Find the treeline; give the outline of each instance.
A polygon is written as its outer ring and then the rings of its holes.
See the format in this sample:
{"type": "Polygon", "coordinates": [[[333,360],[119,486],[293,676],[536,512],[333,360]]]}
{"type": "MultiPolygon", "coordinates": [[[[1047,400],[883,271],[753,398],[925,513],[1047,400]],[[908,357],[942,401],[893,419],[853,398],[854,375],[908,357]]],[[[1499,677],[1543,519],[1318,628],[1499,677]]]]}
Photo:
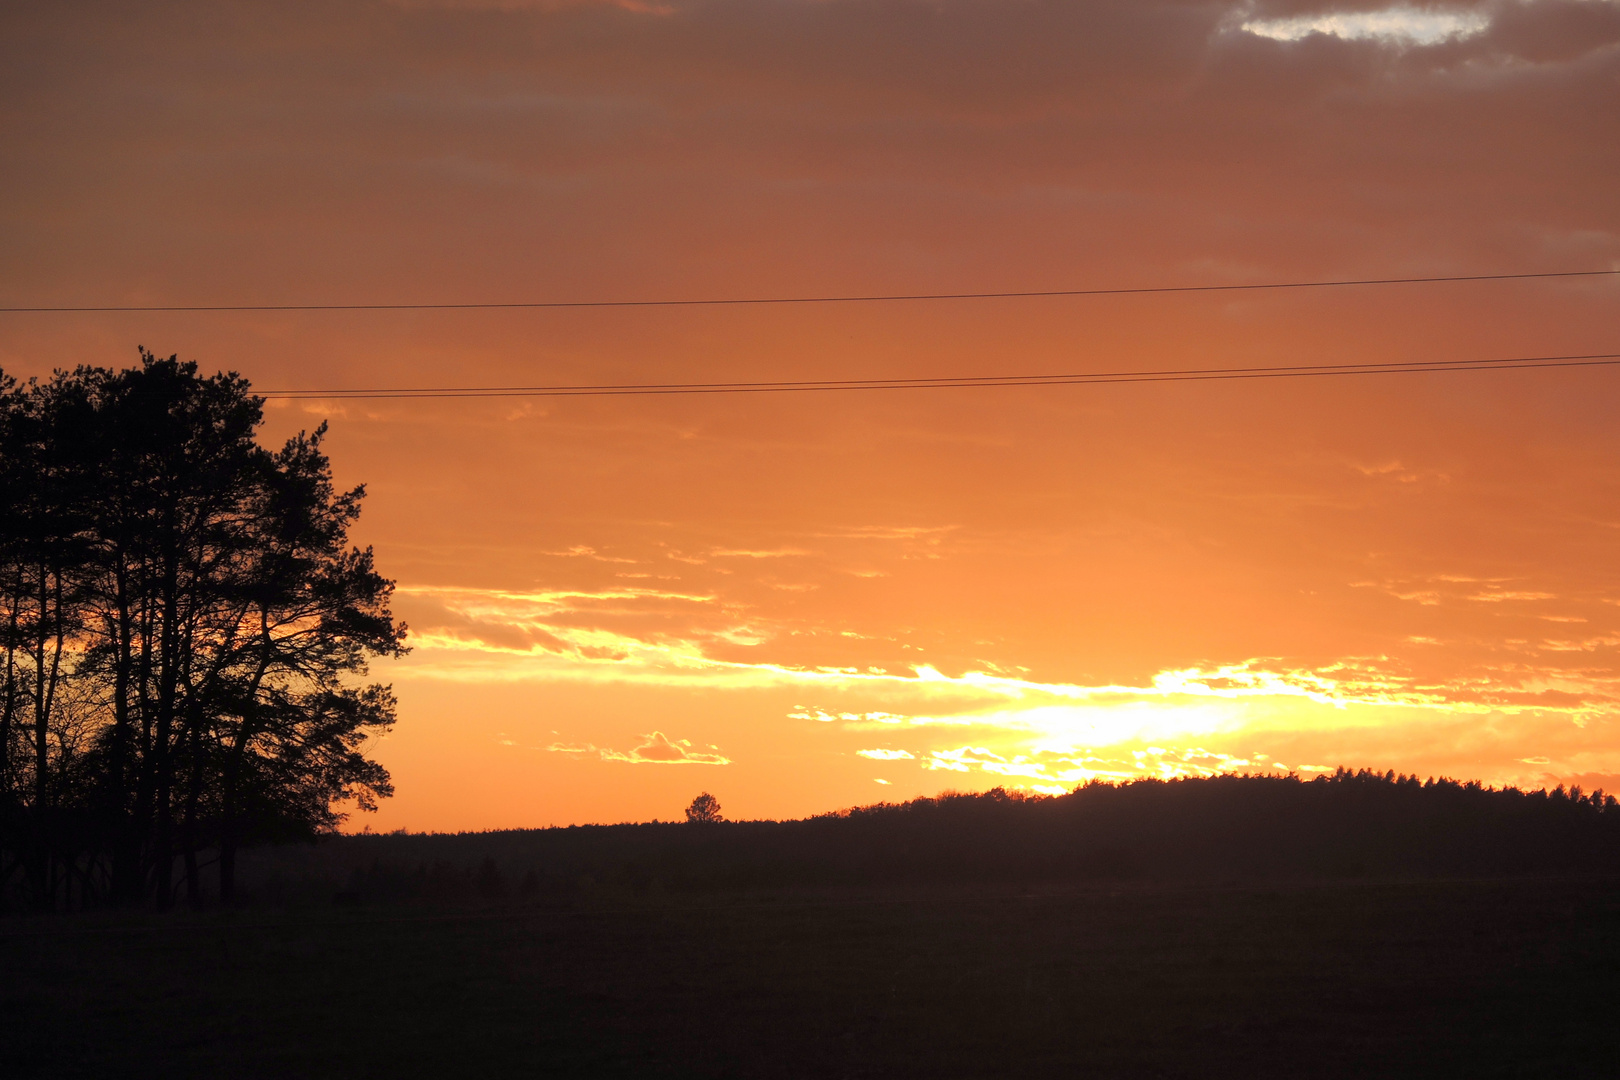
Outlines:
{"type": "Polygon", "coordinates": [[[1572,789],[1533,791],[1342,769],[1329,777],[1240,776],[1086,784],[1067,796],[1047,797],[997,790],[869,806],[787,822],[652,823],[475,833],[341,836],[313,848],[256,851],[252,887],[265,899],[556,901],[592,894],[631,898],[666,893],[788,888],[947,885],[1017,886],[1141,879],[1263,880],[1268,879],[1620,873],[1620,808],[1614,797],[1572,789]]]}
{"type": "Polygon", "coordinates": [[[393,721],[394,702],[386,686],[352,687],[343,680],[365,672],[367,657],[401,653],[404,632],[388,611],[392,585],[348,539],[364,490],[336,491],[321,445],[325,426],[271,451],[256,443],[263,403],[237,374],[199,375],[196,365],[142,352],[140,366],[122,371],[89,367],[22,384],[0,375],[0,903],[37,909],[202,900],[210,864],[219,897],[232,898],[237,850],[256,841],[310,837],[336,828],[343,799],[367,806],[391,792],[387,773],[363,755],[364,740],[393,721]]]}

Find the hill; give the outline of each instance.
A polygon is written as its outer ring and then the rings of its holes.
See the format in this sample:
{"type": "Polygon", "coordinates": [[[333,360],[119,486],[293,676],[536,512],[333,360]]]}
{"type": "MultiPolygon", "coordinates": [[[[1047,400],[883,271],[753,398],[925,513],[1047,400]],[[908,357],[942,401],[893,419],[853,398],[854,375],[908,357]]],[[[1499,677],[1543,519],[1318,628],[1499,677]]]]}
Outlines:
{"type": "Polygon", "coordinates": [[[244,883],[263,899],[334,896],[346,901],[561,898],[584,892],[642,896],[659,893],[828,887],[1074,884],[1099,881],[1256,880],[1620,874],[1620,807],[1613,796],[1564,789],[1533,791],[1342,769],[1330,776],[1237,776],[1088,784],[1063,797],[1032,796],[1000,789],[852,808],[801,820],[697,824],[660,822],[472,833],[335,836],[313,847],[263,849],[244,865],[244,883]]]}

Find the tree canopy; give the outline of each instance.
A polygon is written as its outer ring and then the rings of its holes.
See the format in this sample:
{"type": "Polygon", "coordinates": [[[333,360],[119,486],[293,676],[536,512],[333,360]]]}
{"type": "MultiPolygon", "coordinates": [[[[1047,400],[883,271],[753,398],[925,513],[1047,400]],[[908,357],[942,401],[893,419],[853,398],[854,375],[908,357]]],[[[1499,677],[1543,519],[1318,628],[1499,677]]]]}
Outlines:
{"type": "Polygon", "coordinates": [[[707,792],[703,792],[694,798],[685,811],[686,819],[689,823],[704,824],[719,822],[723,820],[720,803],[716,797],[707,792]]]}
{"type": "Polygon", "coordinates": [[[202,377],[196,365],[141,350],[140,366],[119,371],[89,366],[22,384],[0,375],[0,889],[42,907],[100,902],[169,904],[181,893],[200,903],[205,866],[215,860],[219,896],[232,898],[236,851],[246,843],[332,832],[349,802],[366,811],[392,792],[388,773],[365,755],[366,741],[393,723],[396,702],[386,685],[355,685],[371,657],[403,654],[405,631],[388,609],[394,584],[376,571],[371,550],[349,544],[365,489],[337,490],[322,446],[325,424],[271,451],[257,443],[264,404],[234,372],[202,377]]]}

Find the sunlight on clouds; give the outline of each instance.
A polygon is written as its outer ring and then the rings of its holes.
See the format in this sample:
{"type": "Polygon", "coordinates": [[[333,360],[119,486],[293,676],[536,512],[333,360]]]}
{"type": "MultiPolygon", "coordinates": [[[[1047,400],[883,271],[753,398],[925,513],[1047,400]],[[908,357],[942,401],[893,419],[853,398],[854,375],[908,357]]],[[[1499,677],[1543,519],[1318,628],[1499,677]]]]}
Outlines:
{"type": "Polygon", "coordinates": [[[838,721],[865,721],[875,723],[893,724],[907,721],[908,717],[898,714],[879,710],[866,712],[845,712],[833,713],[818,709],[810,709],[800,706],[787,715],[792,718],[812,720],[823,723],[838,721]]]}
{"type": "Polygon", "coordinates": [[[1045,749],[1068,749],[1078,746],[1114,745],[1135,740],[1195,736],[1242,728],[1254,719],[1258,711],[1235,704],[1217,704],[1179,699],[1159,700],[1131,700],[1112,694],[1109,699],[1081,705],[1033,703],[1023,707],[989,709],[941,717],[917,716],[910,721],[914,726],[970,725],[1000,731],[1017,732],[1034,747],[1045,749]]]}
{"type": "Polygon", "coordinates": [[[552,744],[544,749],[553,752],[576,755],[594,755],[605,761],[616,761],[634,764],[682,764],[727,765],[732,761],[721,754],[693,751],[690,740],[671,741],[659,730],[643,735],[643,742],[626,753],[589,744],[552,744]]]}
{"type": "Polygon", "coordinates": [[[984,746],[965,746],[933,751],[922,765],[925,770],[967,773],[973,771],[1024,781],[1019,786],[1046,793],[1067,791],[1075,785],[1093,780],[1115,780],[1153,777],[1164,779],[1249,771],[1271,772],[1288,770],[1260,754],[1252,758],[1211,751],[1198,747],[1180,750],[1152,746],[1108,756],[1037,751],[1005,757],[984,746]]]}
{"type": "Polygon", "coordinates": [[[1395,7],[1381,11],[1308,14],[1278,19],[1251,20],[1241,23],[1240,30],[1254,35],[1284,42],[1295,42],[1313,34],[1331,35],[1347,40],[1381,39],[1392,42],[1425,46],[1467,37],[1482,32],[1489,24],[1490,18],[1482,12],[1440,11],[1406,7],[1395,7]]]}
{"type": "MultiPolygon", "coordinates": [[[[402,590],[413,624],[413,655],[391,665],[391,677],[467,683],[559,682],[668,687],[749,695],[772,718],[812,725],[844,743],[849,756],[917,771],[914,776],[1002,784],[1040,792],[1097,779],[1192,776],[1237,771],[1320,771],[1312,762],[1344,763],[1350,747],[1368,765],[1418,754],[1425,762],[1446,761],[1495,782],[1539,782],[1543,775],[1606,774],[1620,770],[1620,755],[1605,755],[1575,733],[1620,717],[1620,686],[1605,668],[1560,668],[1556,658],[1615,643],[1613,634],[1568,642],[1503,643],[1512,652],[1445,676],[1422,677],[1384,656],[1352,656],[1310,666],[1267,657],[1162,670],[1135,685],[1047,682],[998,671],[947,671],[923,662],[895,670],[856,663],[810,666],[776,661],[778,640],[792,637],[706,595],[638,588],[585,591],[402,590]],[[881,731],[882,747],[849,745],[881,731]]],[[[725,765],[733,759],[653,731],[631,750],[559,742],[543,749],[610,762],[725,765]]],[[[846,639],[854,661],[866,638],[846,639]]]]}
{"type": "Polygon", "coordinates": [[[963,747],[953,750],[935,750],[924,765],[924,769],[965,772],[976,766],[980,771],[1006,776],[1032,778],[1045,778],[1045,765],[1018,754],[1010,760],[984,747],[963,747]]]}
{"type": "MultiPolygon", "coordinates": [[[[1087,739],[1147,737],[1168,729],[1190,734],[1225,728],[1235,717],[1315,712],[1306,705],[1342,712],[1354,706],[1482,712],[1501,707],[1532,706],[1583,716],[1606,714],[1620,698],[1614,675],[1604,670],[1560,669],[1536,662],[1500,663],[1443,679],[1420,680],[1381,656],[1347,657],[1315,667],[1291,666],[1273,657],[1160,671],[1145,685],[1088,685],[1046,682],[974,669],[950,675],[931,664],[916,664],[904,671],[855,664],[807,666],[771,662],[767,655],[776,633],[707,596],[642,588],[521,593],[488,590],[401,588],[400,597],[418,606],[407,610],[415,654],[396,668],[402,677],[475,681],[564,680],[701,685],[722,688],[821,686],[880,697],[863,707],[828,709],[809,701],[790,714],[797,718],[858,724],[974,724],[1084,734],[1087,739]],[[758,660],[723,659],[715,654],[727,645],[757,650],[758,660]]],[[[1543,641],[1535,647],[1552,653],[1590,651],[1620,642],[1612,633],[1579,639],[1543,641]]]]}

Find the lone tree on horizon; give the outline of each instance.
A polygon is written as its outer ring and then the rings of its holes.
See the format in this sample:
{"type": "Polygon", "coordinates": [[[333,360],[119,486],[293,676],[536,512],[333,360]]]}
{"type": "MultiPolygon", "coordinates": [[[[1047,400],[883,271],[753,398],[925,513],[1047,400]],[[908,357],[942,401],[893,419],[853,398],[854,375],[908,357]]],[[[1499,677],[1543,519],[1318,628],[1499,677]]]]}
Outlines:
{"type": "Polygon", "coordinates": [[[232,899],[236,850],[245,844],[335,831],[345,800],[366,811],[393,792],[387,771],[365,756],[365,740],[393,724],[396,702],[386,685],[352,686],[370,657],[402,654],[405,631],[388,610],[394,584],[376,572],[371,551],[348,544],[365,489],[337,491],[322,447],[325,425],[266,450],[254,438],[263,421],[263,402],[236,373],[201,377],[195,364],[142,351],[140,366],[120,371],[86,366],[24,385],[0,375],[0,891],[21,867],[21,891],[35,908],[105,902],[170,904],[177,896],[177,863],[187,898],[201,903],[204,852],[217,857],[219,896],[232,899]]]}
{"type": "Polygon", "coordinates": [[[711,794],[707,792],[701,792],[692,802],[685,811],[687,822],[697,824],[720,822],[724,820],[721,814],[721,806],[718,800],[711,794]]]}

